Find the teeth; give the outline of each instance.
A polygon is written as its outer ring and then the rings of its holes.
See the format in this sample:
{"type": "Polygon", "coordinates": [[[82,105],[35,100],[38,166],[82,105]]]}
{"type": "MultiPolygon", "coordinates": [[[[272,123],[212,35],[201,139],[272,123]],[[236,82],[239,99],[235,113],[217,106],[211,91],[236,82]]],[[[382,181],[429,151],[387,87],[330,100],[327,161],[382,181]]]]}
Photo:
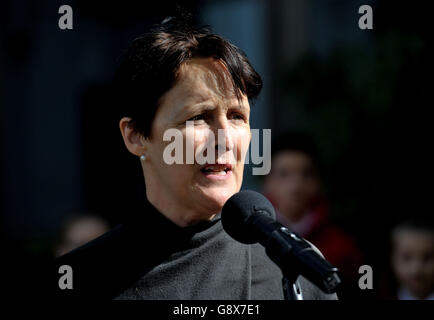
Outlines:
{"type": "Polygon", "coordinates": [[[217,175],[226,175],[228,171],[228,168],[226,168],[223,170],[210,167],[206,167],[208,168],[202,169],[203,172],[216,174],[217,175]]]}
{"type": "Polygon", "coordinates": [[[219,173],[223,172],[223,174],[226,174],[227,171],[229,171],[229,168],[225,167],[223,170],[221,166],[209,166],[203,169],[202,170],[206,172],[212,172],[219,173]]]}

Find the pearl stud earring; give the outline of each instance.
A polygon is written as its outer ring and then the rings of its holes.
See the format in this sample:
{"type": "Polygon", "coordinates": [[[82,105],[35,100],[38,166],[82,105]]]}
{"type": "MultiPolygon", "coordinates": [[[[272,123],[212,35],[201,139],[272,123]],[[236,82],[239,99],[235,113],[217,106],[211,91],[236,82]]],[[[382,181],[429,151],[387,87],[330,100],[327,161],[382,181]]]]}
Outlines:
{"type": "Polygon", "coordinates": [[[147,160],[146,159],[146,155],[144,154],[143,154],[140,156],[140,160],[143,161],[147,160]]]}

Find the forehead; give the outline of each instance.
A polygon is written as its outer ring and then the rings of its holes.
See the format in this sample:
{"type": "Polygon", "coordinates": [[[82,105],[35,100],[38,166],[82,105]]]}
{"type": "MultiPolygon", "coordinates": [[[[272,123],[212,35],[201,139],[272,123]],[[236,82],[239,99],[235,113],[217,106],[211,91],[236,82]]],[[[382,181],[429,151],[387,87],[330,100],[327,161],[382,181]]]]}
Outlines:
{"type": "Polygon", "coordinates": [[[210,100],[221,102],[231,103],[231,104],[248,106],[248,100],[246,95],[242,95],[240,103],[235,94],[235,89],[232,83],[230,74],[221,62],[212,58],[194,58],[182,64],[177,75],[177,79],[173,88],[164,95],[163,103],[168,101],[172,104],[181,104],[184,106],[198,103],[210,100]]]}
{"type": "Polygon", "coordinates": [[[299,168],[300,167],[312,166],[312,161],[310,157],[306,154],[299,151],[286,150],[278,152],[274,155],[273,160],[273,164],[277,167],[299,168]]]}
{"type": "Polygon", "coordinates": [[[413,249],[420,250],[428,249],[433,250],[434,238],[433,234],[427,231],[421,230],[401,230],[396,232],[394,236],[394,240],[397,247],[402,249],[406,249],[413,250],[413,249]]]}

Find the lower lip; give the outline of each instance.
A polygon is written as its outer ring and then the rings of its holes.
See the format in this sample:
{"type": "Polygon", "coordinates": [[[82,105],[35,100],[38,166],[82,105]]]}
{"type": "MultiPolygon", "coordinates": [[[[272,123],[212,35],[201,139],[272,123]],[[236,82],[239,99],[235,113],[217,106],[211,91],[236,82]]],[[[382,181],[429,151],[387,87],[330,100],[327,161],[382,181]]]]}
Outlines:
{"type": "Polygon", "coordinates": [[[212,172],[201,172],[207,179],[219,181],[217,180],[224,180],[229,179],[232,175],[232,170],[229,170],[225,175],[221,175],[215,174],[212,172]]]}

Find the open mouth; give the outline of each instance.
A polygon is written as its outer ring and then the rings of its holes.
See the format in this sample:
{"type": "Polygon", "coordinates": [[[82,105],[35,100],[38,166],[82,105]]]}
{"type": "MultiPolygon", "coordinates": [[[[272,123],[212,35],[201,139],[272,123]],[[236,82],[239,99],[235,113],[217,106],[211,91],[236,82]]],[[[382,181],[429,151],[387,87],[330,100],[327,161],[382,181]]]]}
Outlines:
{"type": "Polygon", "coordinates": [[[199,170],[206,175],[217,175],[224,176],[226,175],[232,171],[232,165],[228,164],[206,164],[199,170]]]}

